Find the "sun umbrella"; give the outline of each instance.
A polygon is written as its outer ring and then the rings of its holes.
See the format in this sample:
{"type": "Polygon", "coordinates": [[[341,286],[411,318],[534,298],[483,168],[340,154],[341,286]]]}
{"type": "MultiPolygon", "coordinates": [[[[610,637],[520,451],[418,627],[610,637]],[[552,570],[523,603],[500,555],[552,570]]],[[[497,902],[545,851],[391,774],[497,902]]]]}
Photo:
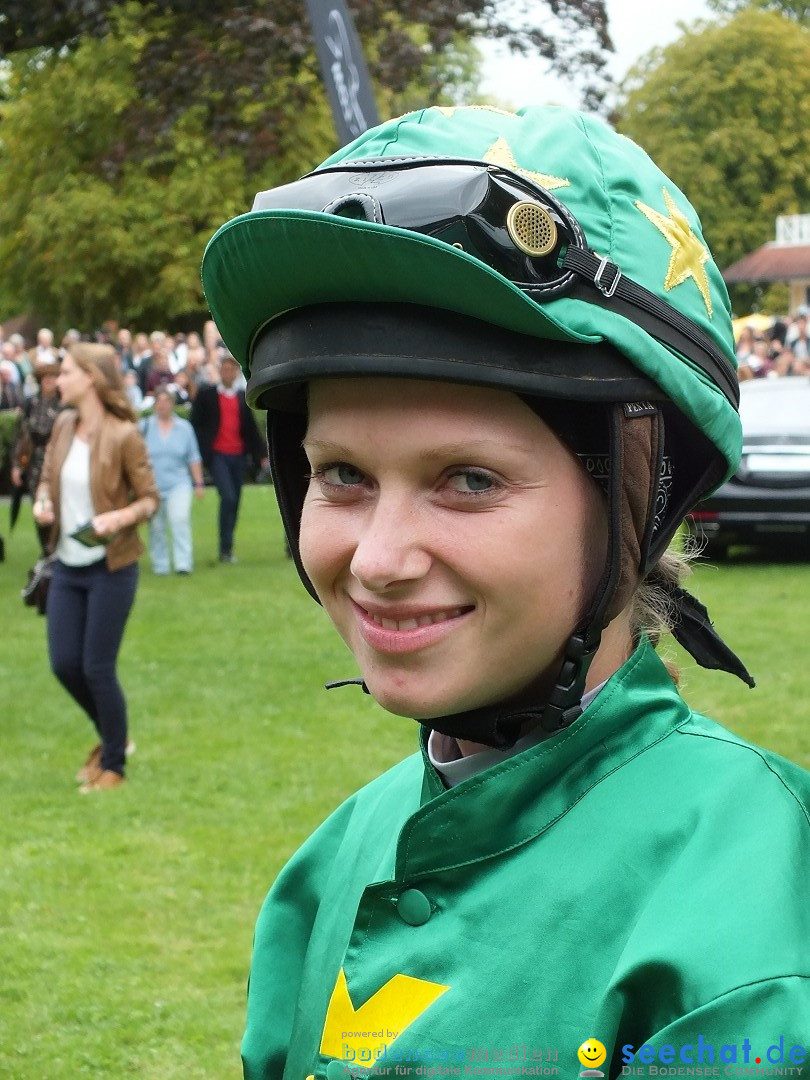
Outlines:
{"type": "Polygon", "coordinates": [[[775,320],[775,317],[766,315],[759,313],[753,313],[733,320],[732,324],[734,336],[736,340],[745,326],[749,326],[757,333],[761,333],[771,328],[775,320]]]}

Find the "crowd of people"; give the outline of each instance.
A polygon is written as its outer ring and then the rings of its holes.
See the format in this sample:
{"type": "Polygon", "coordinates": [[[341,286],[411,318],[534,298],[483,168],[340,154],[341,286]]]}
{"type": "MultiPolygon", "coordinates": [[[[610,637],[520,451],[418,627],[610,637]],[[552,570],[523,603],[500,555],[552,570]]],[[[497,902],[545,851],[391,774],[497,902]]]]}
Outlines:
{"type": "Polygon", "coordinates": [[[98,330],[92,336],[70,328],[57,346],[52,329],[42,327],[37,333],[35,345],[28,347],[21,333],[5,336],[0,325],[0,375],[3,393],[1,408],[16,408],[36,392],[35,365],[58,362],[72,345],[83,340],[114,346],[127,395],[136,412],[151,412],[158,387],[167,386],[180,403],[192,402],[201,386],[218,384],[221,359],[226,352],[214,322],[208,319],[201,334],[196,332],[172,334],[156,329],[150,333],[134,332],[128,328],[98,330]]]}
{"type": "Polygon", "coordinates": [[[771,324],[760,329],[754,324],[744,324],[736,340],[739,381],[746,381],[754,378],[810,375],[810,332],[808,328],[808,308],[800,307],[794,316],[774,319],[771,324]]]}
{"type": "MultiPolygon", "coordinates": [[[[191,502],[205,493],[203,465],[219,495],[219,561],[235,562],[234,537],[247,456],[259,474],[268,467],[263,438],[245,401],[243,372],[227,351],[212,320],[207,321],[202,333],[170,334],[157,329],[148,334],[124,328],[95,332],[92,343],[109,347],[128,403],[144,437],[160,491],[160,505],[149,521],[149,551],[154,574],[192,573],[191,502]],[[177,405],[188,406],[189,421],[175,414],[177,405]]],[[[92,336],[68,329],[58,345],[50,328],[40,328],[30,349],[20,334],[4,335],[0,326],[1,409],[13,410],[20,416],[11,456],[11,481],[16,492],[35,496],[45,451],[60,405],[56,381],[64,359],[92,336]]],[[[49,528],[36,524],[42,557],[47,554],[49,528]]]]}

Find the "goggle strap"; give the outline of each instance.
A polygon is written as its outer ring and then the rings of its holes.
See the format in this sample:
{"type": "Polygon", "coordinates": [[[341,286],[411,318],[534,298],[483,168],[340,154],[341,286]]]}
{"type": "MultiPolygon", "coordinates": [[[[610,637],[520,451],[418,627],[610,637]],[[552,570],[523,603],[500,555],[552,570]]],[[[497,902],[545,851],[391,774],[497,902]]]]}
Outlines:
{"type": "MultiPolygon", "coordinates": [[[[571,297],[584,300],[623,315],[640,326],[658,340],[675,348],[704,371],[721,390],[736,409],[739,403],[739,383],[731,364],[708,336],[672,306],[622,273],[618,266],[588,250],[569,246],[562,262],[562,268],[572,270],[593,288],[586,293],[575,288],[567,294],[571,297]]],[[[532,288],[523,286],[530,295],[532,288]]]]}

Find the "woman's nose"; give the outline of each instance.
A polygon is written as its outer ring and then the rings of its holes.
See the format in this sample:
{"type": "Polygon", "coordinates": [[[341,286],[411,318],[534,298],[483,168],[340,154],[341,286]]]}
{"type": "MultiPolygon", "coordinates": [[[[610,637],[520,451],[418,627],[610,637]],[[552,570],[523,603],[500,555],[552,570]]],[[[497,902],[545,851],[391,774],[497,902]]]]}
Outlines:
{"type": "Polygon", "coordinates": [[[419,511],[408,500],[399,498],[380,498],[373,509],[360,525],[356,545],[350,565],[351,573],[369,591],[378,592],[390,589],[398,585],[418,581],[428,573],[432,560],[427,543],[426,525],[419,511]]]}

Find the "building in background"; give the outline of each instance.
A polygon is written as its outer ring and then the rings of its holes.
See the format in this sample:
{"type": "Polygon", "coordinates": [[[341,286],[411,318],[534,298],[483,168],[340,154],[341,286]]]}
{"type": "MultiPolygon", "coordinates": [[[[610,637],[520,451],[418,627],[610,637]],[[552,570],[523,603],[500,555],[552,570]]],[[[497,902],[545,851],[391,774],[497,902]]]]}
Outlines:
{"type": "Polygon", "coordinates": [[[810,214],[781,216],[776,219],[775,240],[764,245],[729,266],[722,274],[726,284],[749,284],[754,285],[779,282],[788,284],[790,292],[790,315],[810,305],[810,214]]]}

